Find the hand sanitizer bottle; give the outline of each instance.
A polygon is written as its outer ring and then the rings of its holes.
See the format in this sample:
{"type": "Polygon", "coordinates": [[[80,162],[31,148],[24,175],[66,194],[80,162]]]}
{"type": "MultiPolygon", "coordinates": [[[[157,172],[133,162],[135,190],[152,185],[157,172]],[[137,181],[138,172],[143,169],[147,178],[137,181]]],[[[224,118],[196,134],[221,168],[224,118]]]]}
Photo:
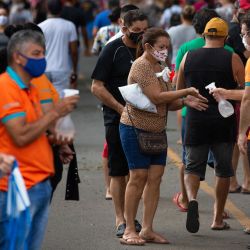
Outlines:
{"type": "MultiPolygon", "coordinates": [[[[230,116],[234,113],[234,109],[231,103],[223,98],[219,96],[218,107],[218,109],[221,115],[225,118],[229,117],[230,116]]],[[[213,82],[211,83],[204,88],[209,89],[209,91],[210,91],[216,88],[215,83],[216,82],[213,82]]]]}
{"type": "MultiPolygon", "coordinates": [[[[59,140],[60,136],[62,140],[68,139],[67,140],[69,141],[73,139],[75,134],[75,127],[70,115],[70,114],[67,115],[57,120],[55,128],[56,135],[59,140]]],[[[63,90],[64,94],[64,97],[67,97],[79,94],[79,90],[71,89],[65,89],[63,90]]]]}

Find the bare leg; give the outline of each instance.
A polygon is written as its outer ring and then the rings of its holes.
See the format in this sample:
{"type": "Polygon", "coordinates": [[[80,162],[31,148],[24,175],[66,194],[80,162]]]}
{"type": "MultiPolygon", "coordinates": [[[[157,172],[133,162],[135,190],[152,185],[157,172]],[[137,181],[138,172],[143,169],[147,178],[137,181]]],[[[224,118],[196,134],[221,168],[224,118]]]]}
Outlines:
{"type": "Polygon", "coordinates": [[[249,165],[248,156],[246,155],[242,155],[243,159],[243,165],[244,175],[244,179],[242,187],[247,191],[250,191],[250,169],[249,165]]]}
{"type": "Polygon", "coordinates": [[[148,170],[144,169],[137,169],[133,170],[130,170],[130,176],[129,180],[127,184],[125,195],[125,211],[126,225],[126,229],[123,236],[124,239],[133,239],[133,242],[138,243],[144,243],[144,240],[143,240],[137,235],[135,225],[135,220],[137,212],[140,199],[143,192],[148,175],[148,170]]]}
{"type": "Polygon", "coordinates": [[[232,191],[236,190],[239,186],[236,175],[236,171],[238,166],[239,156],[240,156],[239,151],[237,144],[235,144],[233,152],[232,162],[232,166],[234,171],[234,176],[230,178],[230,189],[228,190],[232,191]]]}
{"type": "Polygon", "coordinates": [[[165,243],[169,243],[164,237],[153,231],[153,221],[157,207],[160,193],[160,185],[162,176],[164,172],[164,168],[165,167],[157,165],[159,166],[153,165],[155,166],[150,166],[148,173],[148,177],[146,185],[144,191],[143,201],[144,203],[143,220],[142,229],[139,235],[147,241],[165,243]]]}
{"type": "Polygon", "coordinates": [[[189,201],[194,200],[198,197],[197,196],[200,184],[200,177],[196,175],[192,174],[186,174],[184,177],[184,181],[186,189],[187,195],[189,201]]]}
{"type": "Polygon", "coordinates": [[[211,227],[218,227],[223,225],[223,213],[227,197],[229,189],[230,181],[230,179],[228,178],[224,178],[216,177],[215,196],[216,196],[215,203],[215,207],[213,223],[212,223],[211,227]]]}
{"type": "MultiPolygon", "coordinates": [[[[176,112],[177,116],[177,122],[178,130],[181,131],[182,125],[182,113],[181,115],[182,111],[180,110],[179,110],[176,112]]],[[[180,138],[177,142],[177,144],[182,144],[182,138],[180,138]]]]}
{"type": "Polygon", "coordinates": [[[110,199],[111,198],[110,189],[110,181],[111,179],[109,175],[108,160],[108,158],[103,157],[102,160],[103,170],[105,182],[106,192],[106,199],[110,199]]]}
{"type": "Polygon", "coordinates": [[[116,217],[116,226],[118,226],[121,224],[125,223],[124,212],[124,201],[126,184],[125,180],[125,176],[120,177],[113,177],[112,175],[110,185],[110,189],[114,205],[115,209],[116,217]]]}
{"type": "Polygon", "coordinates": [[[180,185],[181,191],[181,195],[179,201],[179,202],[183,207],[187,208],[188,204],[188,198],[184,182],[184,175],[185,165],[183,164],[179,172],[180,185]]]}

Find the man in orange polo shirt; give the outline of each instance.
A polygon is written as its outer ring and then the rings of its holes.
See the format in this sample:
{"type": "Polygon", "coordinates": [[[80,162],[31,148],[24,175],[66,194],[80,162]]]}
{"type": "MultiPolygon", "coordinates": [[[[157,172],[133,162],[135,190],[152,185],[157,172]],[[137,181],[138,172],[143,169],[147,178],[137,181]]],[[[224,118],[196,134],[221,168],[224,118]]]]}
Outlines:
{"type": "MultiPolygon", "coordinates": [[[[64,116],[73,110],[75,105],[79,98],[78,96],[68,97],[59,102],[54,105],[53,109],[43,114],[36,88],[30,84],[31,79],[39,76],[43,74],[46,66],[46,61],[44,56],[45,44],[43,36],[39,32],[28,30],[24,30],[16,33],[10,39],[7,50],[9,66],[6,72],[0,76],[0,143],[0,152],[12,155],[18,160],[21,173],[24,179],[31,203],[31,226],[27,238],[29,249],[40,249],[46,226],[48,217],[49,202],[51,195],[51,187],[48,178],[54,173],[52,152],[45,133],[55,122],[58,118],[64,116]]],[[[6,230],[7,214],[6,216],[7,177],[2,177],[0,181],[0,249],[4,249],[6,242],[6,230]]]]}

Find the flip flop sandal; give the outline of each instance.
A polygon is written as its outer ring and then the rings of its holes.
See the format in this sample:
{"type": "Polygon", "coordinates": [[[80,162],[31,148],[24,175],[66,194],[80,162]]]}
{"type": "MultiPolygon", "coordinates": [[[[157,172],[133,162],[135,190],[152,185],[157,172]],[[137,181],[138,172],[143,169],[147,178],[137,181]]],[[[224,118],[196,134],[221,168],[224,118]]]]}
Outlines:
{"type": "Polygon", "coordinates": [[[124,223],[122,224],[121,224],[117,227],[116,234],[117,237],[120,238],[122,237],[124,233],[126,228],[126,224],[124,223]]]}
{"type": "Polygon", "coordinates": [[[199,227],[200,225],[199,220],[198,203],[196,200],[193,200],[189,202],[188,207],[186,223],[186,229],[191,233],[195,233],[199,231],[199,227]]]}
{"type": "Polygon", "coordinates": [[[243,188],[241,188],[241,193],[244,194],[250,194],[250,190],[243,188]]]}
{"type": "Polygon", "coordinates": [[[133,237],[129,237],[125,239],[126,238],[121,238],[120,241],[121,244],[126,245],[136,245],[141,246],[145,244],[145,241],[144,240],[140,242],[135,241],[142,238],[139,238],[141,237],[135,236],[133,237]]]}
{"type": "Polygon", "coordinates": [[[240,186],[238,187],[234,190],[229,190],[229,193],[240,193],[242,189],[242,187],[240,186]]]}
{"type": "Polygon", "coordinates": [[[170,244],[170,242],[166,240],[164,241],[156,240],[158,239],[154,238],[150,239],[151,238],[148,239],[142,236],[140,236],[142,239],[146,241],[146,243],[161,244],[170,244]]]}
{"type": "Polygon", "coordinates": [[[174,204],[178,207],[181,212],[187,212],[188,210],[188,209],[184,207],[184,206],[179,203],[179,198],[181,194],[181,192],[179,192],[174,195],[172,200],[174,204]]]}
{"type": "Polygon", "coordinates": [[[215,226],[217,227],[211,227],[212,230],[218,230],[216,231],[226,230],[230,229],[230,225],[226,222],[223,222],[223,226],[221,227],[215,226]]]}

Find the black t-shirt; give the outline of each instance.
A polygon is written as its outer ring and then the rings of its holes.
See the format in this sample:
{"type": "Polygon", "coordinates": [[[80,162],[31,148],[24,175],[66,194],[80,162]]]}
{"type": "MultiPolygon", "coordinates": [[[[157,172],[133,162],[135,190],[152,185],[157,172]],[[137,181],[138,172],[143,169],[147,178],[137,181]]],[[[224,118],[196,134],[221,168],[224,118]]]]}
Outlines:
{"type": "Polygon", "coordinates": [[[247,60],[243,54],[246,49],[245,48],[244,44],[242,43],[242,39],[240,35],[241,33],[241,31],[240,24],[235,22],[230,22],[229,25],[229,36],[226,42],[226,44],[230,46],[234,49],[235,53],[237,53],[240,57],[244,65],[246,64],[247,60]]]}
{"type": "Polygon", "coordinates": [[[238,86],[234,79],[232,68],[232,53],[223,48],[202,48],[188,52],[185,63],[184,68],[185,81],[187,87],[194,87],[198,89],[200,94],[208,99],[208,107],[205,111],[201,111],[188,107],[187,110],[186,122],[185,145],[196,145],[229,142],[235,142],[236,136],[236,119],[235,114],[227,118],[223,118],[218,111],[218,104],[213,97],[205,87],[212,82],[215,82],[216,86],[227,89],[234,89],[238,86]]]}
{"type": "Polygon", "coordinates": [[[61,17],[74,23],[75,26],[78,34],[78,29],[79,27],[83,27],[86,26],[86,23],[83,10],[79,7],[69,6],[64,6],[62,10],[61,17]]]}
{"type": "MultiPolygon", "coordinates": [[[[118,38],[104,47],[99,57],[96,65],[92,74],[91,78],[102,81],[107,89],[117,101],[123,105],[125,105],[125,101],[124,101],[118,88],[119,87],[127,85],[127,80],[130,69],[132,64],[135,59],[136,49],[132,48],[129,48],[123,43],[122,38],[118,38]]],[[[120,119],[120,115],[116,111],[104,105],[103,107],[104,121],[104,125],[115,125],[119,124],[120,119]]]]}
{"type": "Polygon", "coordinates": [[[90,0],[86,0],[84,1],[83,1],[81,5],[83,9],[85,15],[86,23],[88,23],[94,20],[94,15],[95,9],[96,11],[98,7],[95,2],[94,2],[90,0]]]}

